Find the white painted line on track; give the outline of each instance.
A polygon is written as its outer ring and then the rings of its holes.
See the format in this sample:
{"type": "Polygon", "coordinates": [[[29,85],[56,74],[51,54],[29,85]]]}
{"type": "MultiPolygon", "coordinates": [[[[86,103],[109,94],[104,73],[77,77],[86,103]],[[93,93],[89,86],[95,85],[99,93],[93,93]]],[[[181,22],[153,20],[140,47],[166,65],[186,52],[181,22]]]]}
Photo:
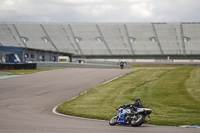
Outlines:
{"type": "MultiPolygon", "coordinates": [[[[57,105],[57,106],[53,108],[52,112],[57,115],[71,118],[81,119],[86,120],[101,121],[107,122],[107,120],[94,119],[81,117],[68,115],[64,114],[62,114],[56,111],[57,107],[61,104],[57,105]]],[[[110,82],[123,76],[124,75],[119,75],[121,76],[118,76],[112,79],[101,84],[102,85],[103,85],[110,82]]],[[[85,91],[79,95],[76,96],[68,100],[69,101],[76,98],[77,97],[87,92],[88,91],[85,91]]]]}
{"type": "Polygon", "coordinates": [[[110,82],[123,76],[124,75],[119,75],[121,76],[118,76],[112,79],[101,84],[102,85],[103,85],[110,82]]]}
{"type": "Polygon", "coordinates": [[[64,114],[58,113],[56,110],[59,105],[57,106],[54,108],[53,108],[52,112],[57,115],[66,117],[79,119],[88,120],[98,121],[102,121],[107,122],[107,120],[94,119],[81,117],[68,115],[64,114]]]}

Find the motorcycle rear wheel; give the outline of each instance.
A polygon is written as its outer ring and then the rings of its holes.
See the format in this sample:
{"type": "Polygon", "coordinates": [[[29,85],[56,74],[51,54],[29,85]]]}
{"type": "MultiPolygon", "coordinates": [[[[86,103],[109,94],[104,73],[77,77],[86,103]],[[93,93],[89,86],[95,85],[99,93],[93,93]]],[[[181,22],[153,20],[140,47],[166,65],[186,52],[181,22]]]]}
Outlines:
{"type": "Polygon", "coordinates": [[[143,114],[139,114],[138,113],[137,118],[132,118],[130,122],[132,127],[136,127],[140,126],[144,123],[145,119],[145,116],[143,114]]]}
{"type": "Polygon", "coordinates": [[[117,124],[117,117],[116,116],[112,118],[109,122],[110,125],[113,126],[117,124]]]}

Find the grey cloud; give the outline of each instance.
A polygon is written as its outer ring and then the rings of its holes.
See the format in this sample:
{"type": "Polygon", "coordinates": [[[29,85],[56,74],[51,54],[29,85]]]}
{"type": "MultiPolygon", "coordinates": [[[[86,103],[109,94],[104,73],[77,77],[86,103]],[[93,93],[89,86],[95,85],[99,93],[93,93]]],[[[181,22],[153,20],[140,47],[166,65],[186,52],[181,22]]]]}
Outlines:
{"type": "Polygon", "coordinates": [[[50,22],[54,21],[59,22],[160,22],[169,22],[192,21],[200,21],[199,13],[200,1],[198,0],[84,0],[23,0],[0,0],[0,21],[16,21],[39,22],[50,22]],[[7,2],[7,5],[4,3],[7,2]]]}

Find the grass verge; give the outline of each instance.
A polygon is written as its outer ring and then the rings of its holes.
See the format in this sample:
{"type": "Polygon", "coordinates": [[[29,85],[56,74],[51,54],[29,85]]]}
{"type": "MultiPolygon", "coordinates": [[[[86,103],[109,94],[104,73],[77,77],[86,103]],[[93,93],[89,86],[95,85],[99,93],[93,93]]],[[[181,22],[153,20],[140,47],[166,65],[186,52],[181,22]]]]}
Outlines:
{"type": "Polygon", "coordinates": [[[19,70],[0,70],[0,72],[9,72],[8,76],[9,75],[21,75],[34,73],[44,71],[54,70],[59,69],[63,69],[61,68],[39,68],[37,69],[29,69],[23,70],[25,69],[19,70]]]}
{"type": "Polygon", "coordinates": [[[163,125],[173,126],[186,125],[200,125],[200,102],[198,98],[200,97],[199,89],[200,81],[200,72],[199,68],[185,68],[179,68],[169,69],[165,68],[161,69],[144,69],[134,72],[130,73],[111,82],[91,89],[86,93],[74,99],[64,103],[57,108],[58,112],[65,114],[84,117],[108,120],[116,114],[116,110],[120,105],[133,103],[134,98],[141,98],[144,106],[152,109],[153,111],[151,120],[150,124],[163,125]]]}

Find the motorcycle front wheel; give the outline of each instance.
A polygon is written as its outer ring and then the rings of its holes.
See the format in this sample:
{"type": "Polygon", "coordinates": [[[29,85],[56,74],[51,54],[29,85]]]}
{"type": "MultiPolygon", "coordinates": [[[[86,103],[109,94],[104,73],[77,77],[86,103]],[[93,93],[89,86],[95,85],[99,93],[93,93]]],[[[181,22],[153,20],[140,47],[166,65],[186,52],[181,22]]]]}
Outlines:
{"type": "Polygon", "coordinates": [[[115,115],[109,122],[110,125],[113,126],[117,124],[117,117],[115,115]]]}
{"type": "Polygon", "coordinates": [[[131,119],[131,123],[130,121],[132,127],[135,127],[140,126],[144,123],[145,119],[145,116],[142,114],[138,114],[136,117],[131,119]]]}

